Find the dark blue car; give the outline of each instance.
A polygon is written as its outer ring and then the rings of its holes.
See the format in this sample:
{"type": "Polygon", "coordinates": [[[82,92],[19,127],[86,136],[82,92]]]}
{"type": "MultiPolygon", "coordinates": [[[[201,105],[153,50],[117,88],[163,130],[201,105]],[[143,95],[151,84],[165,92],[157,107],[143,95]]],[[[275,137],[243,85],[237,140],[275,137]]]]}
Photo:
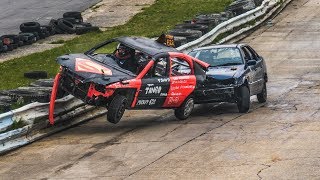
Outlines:
{"type": "Polygon", "coordinates": [[[190,52],[189,55],[211,64],[206,73],[206,79],[200,83],[196,89],[195,96],[196,103],[225,102],[237,103],[239,112],[244,113],[250,109],[250,96],[257,95],[257,98],[260,103],[266,102],[267,98],[267,91],[266,84],[268,80],[266,65],[264,59],[259,55],[249,46],[245,44],[233,44],[229,45],[217,45],[199,48],[190,52]]]}

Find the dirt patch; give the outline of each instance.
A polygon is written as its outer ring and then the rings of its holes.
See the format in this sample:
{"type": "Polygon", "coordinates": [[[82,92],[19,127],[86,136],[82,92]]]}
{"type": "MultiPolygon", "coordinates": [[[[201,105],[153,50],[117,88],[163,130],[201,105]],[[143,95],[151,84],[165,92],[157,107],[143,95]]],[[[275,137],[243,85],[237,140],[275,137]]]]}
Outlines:
{"type": "Polygon", "coordinates": [[[149,6],[155,2],[155,0],[129,0],[125,1],[121,0],[102,0],[101,2],[94,6],[84,12],[83,11],[83,16],[84,20],[93,24],[93,25],[101,27],[102,29],[106,28],[120,25],[124,24],[128,21],[129,21],[131,17],[138,13],[142,11],[143,9],[144,8],[149,6]]]}

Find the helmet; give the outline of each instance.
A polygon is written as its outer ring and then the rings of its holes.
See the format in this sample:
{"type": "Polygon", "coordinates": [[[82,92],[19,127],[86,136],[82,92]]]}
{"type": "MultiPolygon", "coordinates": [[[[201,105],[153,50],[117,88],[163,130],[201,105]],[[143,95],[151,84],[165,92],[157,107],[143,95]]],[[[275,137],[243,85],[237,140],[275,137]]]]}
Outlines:
{"type": "Polygon", "coordinates": [[[127,59],[132,57],[134,53],[134,50],[122,44],[119,44],[116,50],[115,55],[118,59],[127,59]]]}

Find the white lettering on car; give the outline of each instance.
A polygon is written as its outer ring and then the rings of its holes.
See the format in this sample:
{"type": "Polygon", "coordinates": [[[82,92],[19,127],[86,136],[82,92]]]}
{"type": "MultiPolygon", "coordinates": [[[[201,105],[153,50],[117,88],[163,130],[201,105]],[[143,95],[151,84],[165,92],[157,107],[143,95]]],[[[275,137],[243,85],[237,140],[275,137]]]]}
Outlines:
{"type": "Polygon", "coordinates": [[[169,105],[173,104],[177,104],[179,102],[180,98],[178,97],[169,97],[168,103],[169,105]]]}
{"type": "Polygon", "coordinates": [[[162,83],[167,82],[169,82],[170,79],[168,78],[160,78],[162,79],[158,79],[158,82],[162,83]]]}
{"type": "Polygon", "coordinates": [[[156,103],[156,99],[150,99],[149,104],[150,105],[155,105],[156,103]]]}
{"type": "Polygon", "coordinates": [[[156,104],[156,99],[152,99],[148,100],[138,100],[137,104],[135,105],[150,105],[151,106],[156,104]]]}
{"type": "Polygon", "coordinates": [[[146,87],[145,92],[145,94],[160,94],[162,88],[160,87],[162,86],[157,86],[153,87],[146,87]]]}
{"type": "Polygon", "coordinates": [[[135,105],[145,105],[149,103],[149,100],[138,100],[137,104],[135,105]]]}

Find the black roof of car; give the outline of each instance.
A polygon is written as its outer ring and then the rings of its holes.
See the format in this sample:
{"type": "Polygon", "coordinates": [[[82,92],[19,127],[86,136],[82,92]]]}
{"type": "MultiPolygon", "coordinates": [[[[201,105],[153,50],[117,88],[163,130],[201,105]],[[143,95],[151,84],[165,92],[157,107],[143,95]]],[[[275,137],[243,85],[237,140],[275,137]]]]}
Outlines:
{"type": "Polygon", "coordinates": [[[119,37],[113,39],[119,42],[132,48],[148,54],[152,56],[154,56],[161,53],[174,52],[181,52],[176,49],[172,47],[167,46],[156,41],[155,40],[143,37],[119,37]]]}

